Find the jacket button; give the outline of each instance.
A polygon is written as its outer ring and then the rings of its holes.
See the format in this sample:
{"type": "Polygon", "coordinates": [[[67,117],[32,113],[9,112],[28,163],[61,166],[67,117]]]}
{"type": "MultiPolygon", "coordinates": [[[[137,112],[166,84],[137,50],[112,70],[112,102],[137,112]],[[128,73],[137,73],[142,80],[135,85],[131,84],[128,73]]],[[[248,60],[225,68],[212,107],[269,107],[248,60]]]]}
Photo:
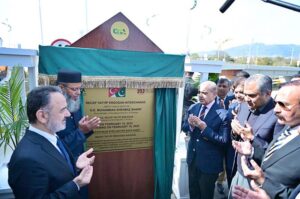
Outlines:
{"type": "Polygon", "coordinates": [[[197,142],[199,142],[199,139],[196,139],[197,142]]]}

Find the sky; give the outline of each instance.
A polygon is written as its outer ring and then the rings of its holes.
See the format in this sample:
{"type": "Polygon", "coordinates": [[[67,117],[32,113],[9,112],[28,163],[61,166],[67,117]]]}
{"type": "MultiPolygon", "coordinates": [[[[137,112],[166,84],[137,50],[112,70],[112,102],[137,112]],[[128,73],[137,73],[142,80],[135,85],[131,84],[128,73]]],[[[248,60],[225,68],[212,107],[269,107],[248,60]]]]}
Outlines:
{"type": "MultiPolygon", "coordinates": [[[[3,47],[20,47],[30,49],[37,49],[39,45],[50,45],[55,39],[62,38],[74,42],[119,12],[121,12],[130,20],[166,53],[177,54],[183,54],[211,50],[224,49],[240,45],[254,43],[277,44],[300,44],[300,13],[257,0],[236,0],[226,12],[222,14],[219,9],[226,0],[111,0],[0,0],[0,35],[3,47]]],[[[290,0],[299,4],[300,0],[290,0]]]]}

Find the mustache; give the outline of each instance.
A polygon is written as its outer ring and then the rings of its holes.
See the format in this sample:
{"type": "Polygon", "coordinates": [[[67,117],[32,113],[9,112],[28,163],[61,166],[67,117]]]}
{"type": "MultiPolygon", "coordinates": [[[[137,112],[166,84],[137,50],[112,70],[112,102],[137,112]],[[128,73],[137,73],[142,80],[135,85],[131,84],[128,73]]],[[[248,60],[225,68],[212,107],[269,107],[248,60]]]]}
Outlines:
{"type": "Polygon", "coordinates": [[[278,113],[275,113],[275,116],[279,119],[283,120],[285,118],[283,117],[278,113]]]}

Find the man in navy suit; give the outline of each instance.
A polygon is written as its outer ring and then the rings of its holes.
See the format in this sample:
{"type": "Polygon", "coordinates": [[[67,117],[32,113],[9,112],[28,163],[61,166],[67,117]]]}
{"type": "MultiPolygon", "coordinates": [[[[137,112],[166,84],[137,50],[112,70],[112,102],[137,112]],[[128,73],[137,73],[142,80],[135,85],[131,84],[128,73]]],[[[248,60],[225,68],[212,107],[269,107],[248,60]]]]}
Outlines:
{"type": "Polygon", "coordinates": [[[229,125],[226,110],[222,109],[216,102],[217,92],[217,88],[215,82],[207,81],[200,84],[198,95],[200,103],[195,104],[190,107],[188,111],[189,117],[185,119],[182,129],[185,132],[189,132],[191,137],[188,146],[187,158],[189,177],[189,191],[191,199],[212,199],[214,194],[215,182],[219,174],[223,169],[223,156],[222,146],[226,145],[229,140],[229,125]]]}
{"type": "Polygon", "coordinates": [[[264,189],[271,198],[288,198],[296,187],[298,186],[300,179],[300,138],[299,134],[300,130],[300,81],[292,81],[282,86],[278,92],[275,100],[276,104],[274,111],[278,119],[278,123],[286,125],[285,127],[279,134],[275,135],[273,139],[262,158],[261,152],[257,150],[252,151],[245,155],[253,154],[253,160],[251,160],[250,165],[247,165],[244,160],[242,166],[245,176],[255,181],[256,184],[260,185],[262,189],[264,189]],[[254,160],[257,160],[262,159],[261,167],[258,166],[254,160]],[[253,167],[250,170],[249,166],[253,167]]]}
{"type": "MultiPolygon", "coordinates": [[[[66,123],[66,128],[63,130],[56,133],[67,145],[71,151],[75,159],[76,160],[84,151],[84,144],[89,136],[93,135],[93,130],[99,126],[100,122],[100,118],[96,117],[90,118],[87,116],[83,116],[81,106],[81,102],[80,97],[82,89],[82,77],[81,73],[77,71],[63,69],[58,72],[57,77],[57,82],[63,93],[66,99],[67,103],[67,107],[71,115],[67,118],[66,123]]],[[[88,191],[87,187],[83,187],[81,190],[82,199],[88,199],[88,191]]]]}
{"type": "Polygon", "coordinates": [[[222,107],[227,110],[228,110],[229,106],[231,102],[234,98],[234,96],[232,92],[230,92],[231,83],[229,79],[225,78],[220,78],[217,82],[217,101],[220,105],[222,107]]]}
{"type": "Polygon", "coordinates": [[[12,189],[16,199],[38,199],[42,198],[61,199],[80,199],[79,190],[90,182],[93,172],[93,168],[91,165],[94,161],[95,157],[87,158],[94,151],[91,149],[81,155],[75,163],[71,153],[62,141],[57,137],[56,132],[65,128],[66,122],[66,118],[70,116],[65,98],[58,87],[48,86],[33,89],[28,95],[27,102],[27,113],[30,125],[22,139],[13,153],[8,166],[9,172],[9,184],[12,189]],[[77,175],[78,170],[82,171],[77,175]]]}

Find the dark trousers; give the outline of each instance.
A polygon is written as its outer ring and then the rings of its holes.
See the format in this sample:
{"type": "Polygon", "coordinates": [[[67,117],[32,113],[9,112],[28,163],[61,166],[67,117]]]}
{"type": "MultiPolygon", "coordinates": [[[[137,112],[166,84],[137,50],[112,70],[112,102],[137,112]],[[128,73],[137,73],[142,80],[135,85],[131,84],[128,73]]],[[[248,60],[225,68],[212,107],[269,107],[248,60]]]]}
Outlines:
{"type": "Polygon", "coordinates": [[[200,170],[196,168],[194,161],[193,161],[191,165],[188,166],[189,180],[189,189],[190,199],[213,199],[214,195],[215,183],[218,177],[218,173],[214,174],[209,174],[201,172],[200,170]]]}
{"type": "Polygon", "coordinates": [[[228,158],[228,153],[227,155],[226,153],[227,157],[226,155],[225,159],[226,157],[225,162],[226,173],[227,177],[228,187],[229,190],[231,183],[232,179],[235,175],[235,174],[237,171],[237,167],[236,160],[233,159],[236,159],[235,154],[233,154],[233,157],[228,158]]]}
{"type": "Polygon", "coordinates": [[[236,157],[237,155],[231,144],[227,146],[226,145],[225,152],[225,168],[227,177],[228,187],[229,189],[231,184],[232,179],[234,176],[237,170],[236,157]]]}

